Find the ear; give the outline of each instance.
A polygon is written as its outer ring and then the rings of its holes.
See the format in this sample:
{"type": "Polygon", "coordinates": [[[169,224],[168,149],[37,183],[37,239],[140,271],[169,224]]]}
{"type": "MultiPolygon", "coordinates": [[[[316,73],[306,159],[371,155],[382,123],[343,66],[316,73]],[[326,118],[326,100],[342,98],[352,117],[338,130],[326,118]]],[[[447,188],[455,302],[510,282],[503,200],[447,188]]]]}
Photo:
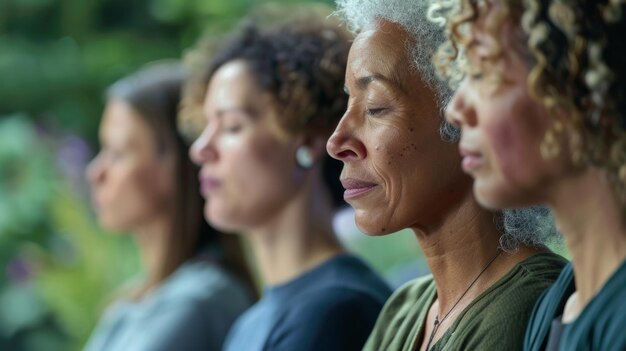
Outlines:
{"type": "Polygon", "coordinates": [[[326,148],[326,144],[327,140],[319,135],[313,136],[304,136],[298,137],[298,143],[297,141],[298,148],[305,147],[308,149],[313,160],[313,164],[317,164],[321,162],[327,154],[326,148]]]}

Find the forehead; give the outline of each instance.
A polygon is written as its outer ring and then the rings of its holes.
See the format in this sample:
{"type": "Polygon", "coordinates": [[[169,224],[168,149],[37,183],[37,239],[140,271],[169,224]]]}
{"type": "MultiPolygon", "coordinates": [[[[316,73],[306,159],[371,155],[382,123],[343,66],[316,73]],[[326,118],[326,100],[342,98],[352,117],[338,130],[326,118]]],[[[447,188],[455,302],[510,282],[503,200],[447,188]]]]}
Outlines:
{"type": "Polygon", "coordinates": [[[242,60],[235,60],[226,63],[220,67],[209,81],[207,91],[205,97],[205,108],[215,104],[225,104],[231,101],[249,97],[259,94],[259,89],[254,76],[250,70],[247,63],[242,60]]]}
{"type": "Polygon", "coordinates": [[[405,74],[409,72],[410,64],[408,50],[411,40],[408,34],[403,27],[395,23],[384,20],[380,20],[371,28],[360,33],[356,38],[350,51],[349,59],[348,59],[351,73],[358,76],[367,75],[380,75],[397,83],[402,85],[405,74]]]}
{"type": "Polygon", "coordinates": [[[101,124],[100,133],[101,136],[111,139],[123,139],[131,136],[149,135],[151,132],[149,125],[147,123],[131,105],[122,100],[113,99],[107,102],[101,124]]]}

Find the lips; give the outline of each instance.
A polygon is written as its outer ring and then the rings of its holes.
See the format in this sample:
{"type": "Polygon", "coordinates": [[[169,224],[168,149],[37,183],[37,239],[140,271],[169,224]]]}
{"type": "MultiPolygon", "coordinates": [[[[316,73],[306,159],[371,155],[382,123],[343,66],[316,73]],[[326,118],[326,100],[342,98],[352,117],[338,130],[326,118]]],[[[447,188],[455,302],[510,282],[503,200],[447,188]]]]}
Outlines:
{"type": "Polygon", "coordinates": [[[355,198],[364,195],[368,193],[378,186],[377,184],[352,178],[346,178],[341,180],[342,184],[345,189],[344,194],[344,199],[347,200],[355,198]]]}
{"type": "Polygon", "coordinates": [[[205,195],[216,190],[220,186],[221,182],[215,178],[213,177],[207,176],[203,176],[201,175],[199,179],[201,191],[205,195]]]}
{"type": "Polygon", "coordinates": [[[470,173],[476,170],[481,167],[484,163],[484,158],[482,154],[474,149],[461,145],[459,149],[462,157],[462,168],[466,173],[470,173]]]}

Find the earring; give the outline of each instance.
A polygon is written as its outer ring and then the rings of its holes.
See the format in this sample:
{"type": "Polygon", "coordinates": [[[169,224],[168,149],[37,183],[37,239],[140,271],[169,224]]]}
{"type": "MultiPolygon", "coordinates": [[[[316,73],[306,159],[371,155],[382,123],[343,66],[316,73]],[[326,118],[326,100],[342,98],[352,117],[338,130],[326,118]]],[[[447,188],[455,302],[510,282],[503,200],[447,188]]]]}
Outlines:
{"type": "Polygon", "coordinates": [[[310,148],[311,147],[303,146],[299,146],[296,152],[296,159],[297,163],[300,167],[304,169],[308,169],[312,167],[314,163],[312,152],[310,148]]]}

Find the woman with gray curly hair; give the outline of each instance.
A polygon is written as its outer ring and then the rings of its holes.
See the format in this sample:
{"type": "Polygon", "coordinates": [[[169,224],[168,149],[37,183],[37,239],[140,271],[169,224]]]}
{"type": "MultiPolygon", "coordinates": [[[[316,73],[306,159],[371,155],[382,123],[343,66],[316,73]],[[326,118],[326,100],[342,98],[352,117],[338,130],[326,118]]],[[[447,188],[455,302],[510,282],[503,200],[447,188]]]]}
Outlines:
{"type": "Polygon", "coordinates": [[[447,118],[462,128],[462,142],[478,161],[466,169],[475,179],[474,191],[479,202],[490,208],[506,208],[546,202],[553,211],[573,260],[538,303],[530,320],[524,346],[525,350],[626,350],[626,179],[626,50],[623,39],[626,28],[626,3],[622,0],[541,0],[474,1],[462,0],[458,11],[450,15],[451,44],[444,47],[441,63],[456,59],[459,49],[466,58],[468,73],[450,105],[447,118]]]}
{"type": "Polygon", "coordinates": [[[451,95],[446,83],[438,80],[430,58],[444,38],[442,28],[426,21],[427,3],[402,0],[385,0],[353,1],[339,0],[339,13],[358,34],[349,53],[345,84],[349,97],[348,108],[326,146],[330,154],[344,163],[341,179],[345,189],[344,197],[354,208],[357,225],[366,233],[379,236],[407,228],[413,229],[433,275],[412,281],[396,292],[386,304],[366,345],[365,350],[521,350],[526,321],[538,296],[556,279],[566,261],[541,244],[550,236],[534,228],[536,223],[547,216],[544,209],[519,210],[508,215],[516,220],[506,225],[503,214],[482,209],[472,196],[472,179],[462,172],[457,142],[458,134],[442,120],[442,110],[451,95]]]}

